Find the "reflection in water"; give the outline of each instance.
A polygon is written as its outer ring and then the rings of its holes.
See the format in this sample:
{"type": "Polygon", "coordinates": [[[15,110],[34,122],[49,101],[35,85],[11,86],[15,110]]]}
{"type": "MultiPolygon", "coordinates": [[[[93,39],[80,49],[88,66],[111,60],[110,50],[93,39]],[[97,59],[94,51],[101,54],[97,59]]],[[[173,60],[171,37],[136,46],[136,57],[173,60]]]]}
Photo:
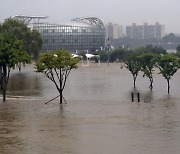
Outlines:
{"type": "Polygon", "coordinates": [[[33,72],[26,73],[22,72],[16,72],[11,75],[10,78],[8,85],[8,89],[7,93],[10,95],[27,96],[39,96],[41,93],[41,86],[40,77],[38,76],[33,72]]]}
{"type": "Polygon", "coordinates": [[[144,103],[151,103],[153,100],[153,92],[154,91],[150,90],[144,94],[143,97],[144,101],[143,99],[144,103]]]}
{"type": "Polygon", "coordinates": [[[178,85],[180,73],[174,76],[172,84],[171,95],[167,95],[166,84],[163,84],[161,76],[155,75],[155,85],[151,92],[147,87],[148,82],[144,78],[138,77],[137,82],[137,89],[132,88],[132,78],[128,71],[120,68],[119,64],[111,64],[108,68],[106,64],[101,64],[97,66],[94,64],[88,67],[80,67],[76,70],[73,70],[69,77],[64,93],[67,103],[59,106],[59,100],[55,100],[45,105],[46,100],[56,96],[56,90],[51,82],[42,75],[34,73],[32,67],[28,68],[21,73],[13,72],[10,81],[8,95],[33,96],[42,97],[44,100],[38,100],[8,99],[6,103],[0,103],[0,153],[37,154],[41,153],[66,154],[111,154],[109,153],[118,154],[167,154],[171,153],[175,154],[179,154],[180,148],[179,142],[180,140],[180,105],[179,101],[180,97],[175,90],[180,90],[178,85]],[[131,102],[129,93],[140,93],[141,101],[137,101],[131,102]],[[142,80],[139,85],[138,80],[142,80]]]}
{"type": "Polygon", "coordinates": [[[134,101],[138,102],[138,99],[140,103],[141,102],[147,103],[151,103],[153,100],[153,92],[150,88],[150,90],[145,92],[141,91],[135,87],[131,90],[133,91],[128,92],[131,94],[129,94],[131,98],[132,102],[134,101]],[[139,96],[139,99],[138,98],[139,96]]]}
{"type": "MultiPolygon", "coordinates": [[[[11,105],[11,104],[6,103],[8,104],[2,104],[0,107],[0,153],[14,153],[13,148],[14,147],[16,146],[21,147],[22,141],[19,136],[16,136],[17,129],[15,128],[19,127],[16,125],[16,121],[18,120],[21,115],[16,111],[15,111],[11,105]]],[[[18,151],[17,148],[15,151],[19,152],[18,151]]]]}

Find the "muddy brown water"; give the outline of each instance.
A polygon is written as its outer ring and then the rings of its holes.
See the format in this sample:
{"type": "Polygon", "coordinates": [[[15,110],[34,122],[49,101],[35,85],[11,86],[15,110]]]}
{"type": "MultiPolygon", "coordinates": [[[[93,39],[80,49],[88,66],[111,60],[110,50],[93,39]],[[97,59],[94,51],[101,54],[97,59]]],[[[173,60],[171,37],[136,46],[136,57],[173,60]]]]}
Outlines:
{"type": "Polygon", "coordinates": [[[90,63],[90,66],[79,66],[78,69],[72,71],[69,77],[64,93],[67,103],[60,106],[57,99],[45,105],[44,103],[50,99],[58,95],[54,86],[44,75],[33,72],[33,65],[26,66],[20,73],[16,70],[13,70],[9,82],[7,95],[7,102],[3,103],[0,97],[0,153],[5,154],[90,154],[180,154],[180,71],[175,74],[171,81],[170,95],[167,94],[167,87],[166,82],[160,74],[159,76],[157,70],[154,75],[154,87],[152,91],[148,88],[149,82],[147,78],[143,78],[140,72],[137,81],[137,88],[133,90],[133,85],[132,76],[125,68],[121,69],[119,64],[110,64],[109,68],[106,64],[98,64],[90,63]],[[135,92],[135,101],[131,103],[131,93],[135,92]],[[138,91],[140,94],[140,102],[137,101],[136,94],[138,91]]]}

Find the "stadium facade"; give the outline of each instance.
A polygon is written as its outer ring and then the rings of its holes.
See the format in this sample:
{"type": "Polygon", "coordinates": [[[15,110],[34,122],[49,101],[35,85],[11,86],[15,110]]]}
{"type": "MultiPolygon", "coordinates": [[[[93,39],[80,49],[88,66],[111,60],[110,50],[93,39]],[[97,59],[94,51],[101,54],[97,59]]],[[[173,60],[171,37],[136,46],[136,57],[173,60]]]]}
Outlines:
{"type": "Polygon", "coordinates": [[[106,31],[105,25],[101,19],[94,17],[77,18],[72,20],[69,24],[54,24],[43,22],[46,17],[44,16],[14,16],[13,18],[20,20],[22,20],[28,24],[31,28],[36,30],[39,31],[43,38],[44,43],[43,41],[42,50],[44,51],[49,50],[64,49],[72,52],[77,50],[80,51],[93,51],[101,49],[105,47],[106,31]]]}

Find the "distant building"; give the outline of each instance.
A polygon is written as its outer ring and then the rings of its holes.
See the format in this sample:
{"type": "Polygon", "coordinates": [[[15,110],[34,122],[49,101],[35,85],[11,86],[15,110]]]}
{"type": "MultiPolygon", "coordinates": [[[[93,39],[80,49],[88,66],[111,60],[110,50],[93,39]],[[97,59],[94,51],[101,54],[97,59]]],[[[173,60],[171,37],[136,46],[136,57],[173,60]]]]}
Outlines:
{"type": "Polygon", "coordinates": [[[165,27],[164,25],[160,25],[157,21],[157,23],[154,24],[156,25],[149,25],[146,23],[143,24],[145,25],[137,25],[134,23],[133,22],[132,26],[126,26],[126,36],[127,38],[138,39],[163,39],[161,38],[165,36],[165,27]]]}
{"type": "Polygon", "coordinates": [[[123,30],[123,26],[117,24],[113,24],[110,22],[109,22],[106,27],[107,31],[107,36],[110,40],[117,39],[124,37],[123,30]]]}
{"type": "Polygon", "coordinates": [[[46,18],[47,17],[41,16],[14,16],[13,18],[20,20],[22,20],[27,23],[29,27],[38,31],[39,31],[44,41],[42,46],[42,50],[50,50],[63,49],[71,51],[77,51],[75,50],[82,51],[95,51],[105,47],[106,32],[106,28],[105,25],[101,19],[94,17],[90,17],[78,18],[74,19],[68,24],[55,24],[43,22],[39,21],[46,18]]]}

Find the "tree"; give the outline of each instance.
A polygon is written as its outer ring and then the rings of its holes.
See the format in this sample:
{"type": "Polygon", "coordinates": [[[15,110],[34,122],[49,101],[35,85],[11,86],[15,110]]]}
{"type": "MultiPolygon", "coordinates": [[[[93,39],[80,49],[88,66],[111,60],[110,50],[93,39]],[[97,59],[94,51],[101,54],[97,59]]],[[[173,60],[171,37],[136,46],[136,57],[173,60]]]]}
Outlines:
{"type": "Polygon", "coordinates": [[[140,60],[138,56],[139,56],[139,54],[131,52],[124,58],[124,62],[126,67],[131,73],[133,75],[134,87],[136,86],[136,81],[138,74],[141,69],[140,60]]]}
{"type": "Polygon", "coordinates": [[[170,42],[179,42],[180,41],[180,37],[177,36],[173,33],[171,33],[167,35],[162,38],[162,41],[167,43],[170,42]]]}
{"type": "Polygon", "coordinates": [[[56,50],[58,51],[53,51],[45,52],[41,55],[39,60],[36,64],[35,67],[35,71],[37,72],[44,73],[46,76],[48,78],[54,83],[59,93],[60,99],[60,104],[62,104],[63,100],[63,91],[66,84],[67,79],[72,69],[77,68],[77,64],[79,61],[79,59],[72,58],[72,56],[68,51],[62,50],[56,50]]]}
{"type": "Polygon", "coordinates": [[[24,22],[17,20],[9,18],[5,20],[0,29],[0,32],[3,33],[8,31],[12,36],[19,40],[22,40],[23,44],[23,50],[28,52],[29,55],[33,56],[35,60],[37,60],[39,55],[39,52],[41,49],[43,41],[41,36],[39,32],[35,30],[30,29],[24,22]]]}
{"type": "Polygon", "coordinates": [[[121,61],[124,57],[126,53],[126,49],[122,48],[117,48],[119,49],[115,49],[111,54],[111,60],[112,62],[117,61],[121,61]]]}
{"type": "Polygon", "coordinates": [[[159,68],[160,72],[158,73],[162,74],[163,77],[167,80],[168,90],[168,95],[170,91],[170,81],[171,77],[175,74],[180,67],[180,62],[179,58],[178,58],[173,55],[169,54],[167,55],[159,55],[157,61],[156,66],[159,68]]]}
{"type": "Polygon", "coordinates": [[[151,53],[146,53],[148,54],[143,54],[140,56],[138,57],[140,58],[141,70],[144,74],[143,76],[145,76],[149,78],[150,83],[149,88],[151,88],[152,90],[153,86],[153,73],[155,65],[155,55],[151,53]]]}
{"type": "Polygon", "coordinates": [[[177,51],[180,51],[180,46],[179,44],[176,48],[177,51]]]}
{"type": "Polygon", "coordinates": [[[3,102],[7,101],[6,100],[6,94],[7,86],[10,74],[11,69],[15,67],[15,65],[16,65],[21,62],[28,63],[30,63],[30,57],[27,52],[23,51],[22,47],[23,49],[22,41],[17,39],[7,32],[5,33],[0,35],[0,82],[1,90],[3,94],[3,102]]]}
{"type": "Polygon", "coordinates": [[[134,51],[141,53],[148,53],[161,54],[165,54],[168,52],[166,50],[161,47],[151,45],[147,45],[144,47],[135,48],[137,49],[134,51]]]}

